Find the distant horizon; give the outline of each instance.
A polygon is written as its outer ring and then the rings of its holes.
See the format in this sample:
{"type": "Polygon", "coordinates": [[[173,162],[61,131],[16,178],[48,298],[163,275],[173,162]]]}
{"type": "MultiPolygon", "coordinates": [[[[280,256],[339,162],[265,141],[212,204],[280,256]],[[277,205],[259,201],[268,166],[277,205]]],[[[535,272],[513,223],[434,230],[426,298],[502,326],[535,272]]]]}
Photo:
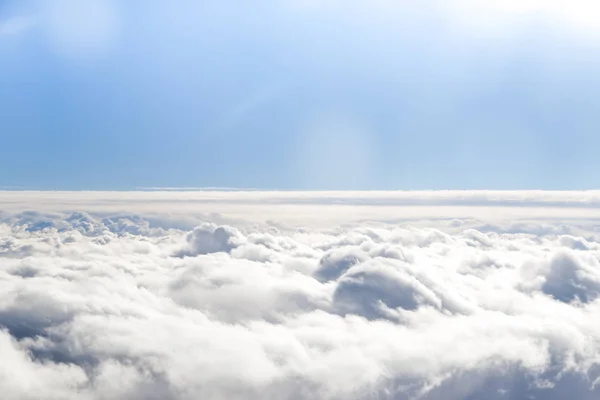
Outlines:
{"type": "Polygon", "coordinates": [[[12,187],[0,186],[0,192],[111,192],[285,192],[326,193],[331,192],[335,193],[386,192],[426,193],[431,192],[464,192],[481,193],[486,192],[491,193],[495,192],[500,193],[534,192],[547,193],[559,193],[578,192],[585,193],[596,192],[600,193],[600,188],[568,189],[554,189],[538,188],[516,189],[497,189],[493,188],[487,189],[483,188],[479,189],[446,188],[442,189],[339,189],[307,189],[285,188],[256,188],[234,187],[143,187],[121,188],[80,188],[76,189],[56,188],[12,187]]]}

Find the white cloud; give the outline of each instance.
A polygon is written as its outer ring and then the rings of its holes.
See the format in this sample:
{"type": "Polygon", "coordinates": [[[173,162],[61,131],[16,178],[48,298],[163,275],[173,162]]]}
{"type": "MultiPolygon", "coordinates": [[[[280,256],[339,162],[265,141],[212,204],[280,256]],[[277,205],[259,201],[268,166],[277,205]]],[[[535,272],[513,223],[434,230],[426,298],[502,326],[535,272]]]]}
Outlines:
{"type": "Polygon", "coordinates": [[[227,227],[217,226],[213,224],[204,224],[195,228],[187,237],[188,244],[187,248],[177,253],[181,256],[189,255],[190,256],[222,252],[228,252],[242,244],[244,240],[236,229],[227,227]]]}
{"type": "Polygon", "coordinates": [[[4,399],[240,399],[263,398],[522,399],[598,398],[600,330],[596,317],[600,311],[600,248],[593,219],[576,220],[573,215],[593,215],[598,200],[596,193],[502,193],[480,192],[413,193],[191,193],[1,193],[0,198],[0,287],[0,384],[4,399]],[[395,215],[378,222],[361,221],[362,216],[402,213],[423,206],[407,204],[438,201],[404,222],[395,215]],[[303,204],[325,221],[300,228],[290,212],[303,204]],[[541,215],[550,203],[554,212],[535,222],[526,212],[541,215]],[[254,216],[255,207],[270,205],[265,215],[254,216]],[[226,212],[218,217],[205,211],[211,208],[226,212]],[[486,210],[488,218],[474,219],[472,215],[486,210]],[[363,206],[370,210],[357,218],[355,211],[363,206]],[[461,219],[439,217],[447,211],[461,219]],[[328,205],[332,198],[349,205],[328,205]]]}

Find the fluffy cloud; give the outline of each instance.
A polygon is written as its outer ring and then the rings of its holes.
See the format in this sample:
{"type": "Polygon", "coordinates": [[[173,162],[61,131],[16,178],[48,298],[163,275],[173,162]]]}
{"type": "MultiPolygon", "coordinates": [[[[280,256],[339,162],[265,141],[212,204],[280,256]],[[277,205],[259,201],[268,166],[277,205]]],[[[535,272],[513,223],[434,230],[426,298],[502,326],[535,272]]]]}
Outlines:
{"type": "MultiPolygon", "coordinates": [[[[275,214],[287,208],[283,204],[259,225],[255,219],[224,224],[219,219],[235,220],[230,214],[202,220],[202,215],[189,216],[188,222],[160,212],[99,209],[97,203],[81,204],[71,213],[63,209],[7,212],[0,216],[0,384],[3,399],[249,399],[253,398],[394,399],[523,399],[598,398],[600,377],[600,248],[593,225],[552,218],[537,222],[472,220],[467,213],[448,220],[423,219],[406,222],[373,223],[356,221],[352,208],[347,214],[347,224],[298,228],[289,219],[276,228],[275,214]]],[[[345,206],[322,206],[339,213],[345,206]]],[[[302,203],[302,193],[287,202],[302,203]]],[[[62,194],[73,203],[78,194],[62,194]]]]}
{"type": "Polygon", "coordinates": [[[183,250],[178,253],[180,256],[206,254],[222,252],[229,252],[244,242],[244,238],[239,233],[236,229],[230,227],[216,226],[213,224],[204,224],[197,227],[187,236],[188,248],[183,250]]]}

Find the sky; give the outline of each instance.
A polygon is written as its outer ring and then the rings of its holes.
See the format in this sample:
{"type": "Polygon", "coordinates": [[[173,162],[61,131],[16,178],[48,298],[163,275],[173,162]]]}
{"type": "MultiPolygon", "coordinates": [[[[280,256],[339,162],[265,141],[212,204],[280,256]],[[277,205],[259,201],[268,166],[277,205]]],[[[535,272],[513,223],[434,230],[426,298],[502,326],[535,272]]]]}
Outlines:
{"type": "Polygon", "coordinates": [[[133,189],[141,187],[222,187],[317,190],[462,189],[591,189],[599,186],[600,108],[600,5],[590,0],[490,0],[422,1],[262,0],[257,2],[125,0],[1,0],[0,9],[0,187],[28,189],[133,189]]]}

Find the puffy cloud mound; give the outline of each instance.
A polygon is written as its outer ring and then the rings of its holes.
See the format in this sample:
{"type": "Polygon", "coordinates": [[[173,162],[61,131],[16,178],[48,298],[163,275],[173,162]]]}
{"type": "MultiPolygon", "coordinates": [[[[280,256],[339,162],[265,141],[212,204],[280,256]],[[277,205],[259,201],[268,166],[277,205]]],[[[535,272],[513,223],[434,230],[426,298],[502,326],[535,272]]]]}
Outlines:
{"type": "Polygon", "coordinates": [[[187,247],[178,253],[181,256],[191,256],[221,252],[229,252],[244,241],[237,230],[233,228],[225,226],[216,226],[213,224],[204,224],[195,228],[187,237],[187,247]]]}
{"type": "Polygon", "coordinates": [[[307,399],[565,399],[597,399],[600,395],[600,247],[594,229],[546,220],[543,230],[529,224],[526,231],[499,225],[458,222],[365,223],[302,229],[284,223],[278,228],[253,223],[223,224],[207,221],[189,230],[159,217],[85,210],[78,212],[23,212],[0,215],[0,393],[3,400],[40,399],[307,399]]]}
{"type": "Polygon", "coordinates": [[[360,315],[369,319],[382,318],[394,314],[394,310],[416,310],[419,306],[426,305],[441,308],[441,301],[434,292],[404,268],[402,264],[390,262],[386,260],[375,259],[351,269],[338,280],[333,299],[335,305],[345,313],[360,315]]]}
{"type": "Polygon", "coordinates": [[[600,293],[600,265],[595,257],[581,260],[573,254],[564,252],[556,254],[549,263],[548,268],[542,288],[543,292],[554,297],[560,301],[569,302],[576,300],[586,303],[595,299],[600,293]]]}

